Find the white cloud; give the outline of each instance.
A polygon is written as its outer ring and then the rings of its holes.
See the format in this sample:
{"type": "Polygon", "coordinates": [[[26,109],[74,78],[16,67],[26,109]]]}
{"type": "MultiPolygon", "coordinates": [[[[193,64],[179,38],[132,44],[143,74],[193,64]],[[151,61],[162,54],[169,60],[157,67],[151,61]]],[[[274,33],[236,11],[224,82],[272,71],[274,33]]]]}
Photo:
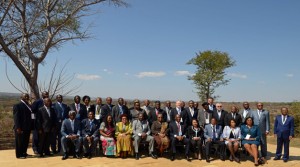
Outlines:
{"type": "Polygon", "coordinates": [[[286,74],[286,78],[287,77],[291,78],[294,77],[294,74],[286,74]]]}
{"type": "Polygon", "coordinates": [[[136,75],[136,77],[140,78],[149,77],[161,77],[165,75],[166,75],[166,73],[161,71],[159,72],[141,72],[136,75]]]}
{"type": "Polygon", "coordinates": [[[101,76],[97,75],[82,74],[77,74],[76,78],[82,80],[94,80],[101,79],[101,76]]]}
{"type": "Polygon", "coordinates": [[[188,71],[175,71],[174,75],[177,76],[191,75],[193,75],[188,71]]]}
{"type": "Polygon", "coordinates": [[[112,74],[112,71],[111,71],[107,69],[104,69],[102,70],[108,74],[112,74]]]}
{"type": "Polygon", "coordinates": [[[228,75],[231,77],[235,78],[246,79],[247,79],[247,75],[243,74],[235,73],[229,73],[228,75]]]}

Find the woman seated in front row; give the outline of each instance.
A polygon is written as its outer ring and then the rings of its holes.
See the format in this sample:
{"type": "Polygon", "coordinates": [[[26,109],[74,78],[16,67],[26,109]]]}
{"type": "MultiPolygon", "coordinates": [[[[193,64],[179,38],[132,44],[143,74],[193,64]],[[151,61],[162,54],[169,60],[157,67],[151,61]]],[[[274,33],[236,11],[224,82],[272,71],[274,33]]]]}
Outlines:
{"type": "Polygon", "coordinates": [[[133,152],[132,145],[132,126],[130,122],[128,121],[128,117],[126,114],[122,114],[124,115],[121,115],[121,122],[118,122],[116,125],[116,130],[115,135],[117,139],[117,156],[119,156],[122,158],[127,158],[128,154],[131,154],[131,156],[133,152]]]}
{"type": "Polygon", "coordinates": [[[233,160],[239,163],[240,162],[239,158],[236,157],[236,153],[238,150],[240,142],[241,136],[241,132],[240,128],[236,126],[236,122],[235,119],[231,119],[228,124],[230,126],[225,126],[223,130],[223,136],[222,136],[225,141],[225,145],[226,144],[228,149],[230,152],[230,158],[229,156],[230,161],[234,161],[233,160]]]}
{"type": "Polygon", "coordinates": [[[197,119],[192,119],[192,125],[188,127],[187,134],[187,136],[190,140],[190,147],[192,151],[193,152],[194,152],[195,159],[203,160],[202,159],[202,154],[203,156],[202,148],[204,136],[204,131],[202,127],[200,127],[197,119]]]}
{"type": "Polygon", "coordinates": [[[243,124],[241,127],[241,132],[242,144],[246,150],[254,159],[255,166],[257,166],[259,165],[258,160],[258,145],[259,147],[261,133],[258,126],[254,125],[253,118],[251,117],[247,117],[245,120],[244,126],[243,124]]]}
{"type": "Polygon", "coordinates": [[[109,156],[115,156],[116,154],[116,145],[114,137],[115,133],[115,128],[114,124],[112,120],[112,116],[110,115],[108,115],[105,120],[105,121],[101,123],[100,128],[100,132],[101,136],[100,139],[102,143],[102,147],[104,155],[109,156]]]}
{"type": "Polygon", "coordinates": [[[157,121],[154,121],[151,127],[151,132],[155,140],[157,150],[159,151],[159,155],[162,156],[163,153],[169,146],[170,141],[167,135],[168,135],[168,124],[167,122],[163,122],[163,116],[162,114],[158,114],[157,117],[157,121]]]}

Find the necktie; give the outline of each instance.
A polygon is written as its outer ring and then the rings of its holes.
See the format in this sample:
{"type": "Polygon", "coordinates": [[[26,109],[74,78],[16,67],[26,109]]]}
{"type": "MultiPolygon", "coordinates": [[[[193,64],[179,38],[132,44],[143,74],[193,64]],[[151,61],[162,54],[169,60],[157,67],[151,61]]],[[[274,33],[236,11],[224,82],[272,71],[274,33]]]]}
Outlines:
{"type": "Polygon", "coordinates": [[[178,133],[181,137],[181,130],[180,123],[177,122],[178,132],[178,133]]]}
{"type": "Polygon", "coordinates": [[[123,113],[123,111],[122,106],[119,107],[120,111],[121,116],[123,113]]]}
{"type": "Polygon", "coordinates": [[[92,131],[92,127],[93,127],[92,121],[90,121],[90,131],[92,131]]]}
{"type": "Polygon", "coordinates": [[[76,104],[76,110],[78,113],[79,109],[79,104],[76,104]]]}
{"type": "Polygon", "coordinates": [[[235,114],[233,112],[232,117],[234,120],[235,118],[235,114]]]}
{"type": "Polygon", "coordinates": [[[215,126],[213,126],[213,142],[216,138],[216,133],[215,126]]]}
{"type": "Polygon", "coordinates": [[[73,133],[74,131],[74,120],[71,120],[71,126],[73,133]]]}

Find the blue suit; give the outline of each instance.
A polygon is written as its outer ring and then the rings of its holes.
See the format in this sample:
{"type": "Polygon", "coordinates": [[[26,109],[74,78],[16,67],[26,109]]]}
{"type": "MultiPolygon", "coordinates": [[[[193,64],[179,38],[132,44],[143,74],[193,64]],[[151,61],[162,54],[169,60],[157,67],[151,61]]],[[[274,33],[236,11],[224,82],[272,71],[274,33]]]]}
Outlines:
{"type": "Polygon", "coordinates": [[[81,141],[81,122],[79,120],[75,119],[74,120],[74,129],[72,129],[72,127],[70,119],[65,119],[62,124],[61,131],[62,138],[61,139],[62,148],[64,153],[67,153],[67,142],[71,141],[75,146],[75,151],[78,153],[80,149],[81,141]],[[74,140],[72,140],[66,137],[70,135],[75,135],[79,137],[74,140]]]}
{"type": "Polygon", "coordinates": [[[283,117],[282,115],[278,115],[277,117],[276,115],[274,126],[274,134],[278,135],[277,136],[277,142],[276,157],[280,158],[282,154],[282,146],[284,146],[284,151],[283,160],[288,160],[289,158],[289,142],[290,144],[289,136],[294,136],[294,118],[291,116],[286,115],[286,120],[287,121],[283,122],[283,117]]]}

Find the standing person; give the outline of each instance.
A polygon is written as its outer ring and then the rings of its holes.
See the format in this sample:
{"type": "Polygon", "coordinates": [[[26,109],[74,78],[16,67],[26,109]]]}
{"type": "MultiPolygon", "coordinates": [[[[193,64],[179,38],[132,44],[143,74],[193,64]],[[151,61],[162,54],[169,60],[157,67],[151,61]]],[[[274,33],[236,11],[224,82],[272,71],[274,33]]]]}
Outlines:
{"type": "Polygon", "coordinates": [[[28,154],[27,155],[27,150],[29,142],[31,127],[32,112],[29,103],[29,94],[25,93],[22,93],[20,102],[13,106],[14,129],[15,135],[15,148],[16,158],[26,158],[28,154]]]}
{"type": "Polygon", "coordinates": [[[106,100],[106,104],[102,106],[101,111],[100,118],[102,123],[103,122],[104,122],[107,116],[108,115],[112,115],[112,110],[114,106],[112,103],[112,99],[111,97],[107,97],[106,100]]]}
{"type": "Polygon", "coordinates": [[[185,126],[183,127],[186,128],[187,128],[189,120],[187,111],[182,109],[182,101],[176,101],[176,107],[171,110],[171,115],[170,113],[171,121],[175,122],[173,121],[175,121],[175,117],[176,115],[180,115],[180,124],[185,126]]]}
{"type": "Polygon", "coordinates": [[[51,139],[53,139],[53,137],[56,131],[57,123],[57,117],[55,111],[51,106],[52,106],[52,102],[51,99],[47,98],[45,98],[44,101],[44,106],[40,108],[37,114],[37,129],[39,133],[39,157],[44,157],[44,154],[48,156],[50,156],[50,152],[49,148],[51,143],[51,139]]]}
{"type": "Polygon", "coordinates": [[[95,119],[100,120],[101,109],[103,105],[102,102],[102,98],[101,97],[97,97],[96,99],[95,112],[95,119]]]}
{"type": "MultiPolygon", "coordinates": [[[[91,104],[90,105],[91,100],[90,96],[84,95],[86,96],[83,96],[82,100],[85,107],[86,107],[87,113],[88,114],[90,113],[88,112],[93,112],[94,116],[95,114],[95,105],[91,104]]],[[[88,115],[87,116],[88,118],[88,115]]]]}
{"type": "Polygon", "coordinates": [[[167,116],[166,112],[162,109],[161,110],[161,105],[160,101],[155,101],[155,107],[150,111],[148,115],[148,120],[151,128],[152,123],[157,120],[157,118],[158,114],[162,114],[163,116],[163,120],[164,122],[167,121],[167,116]]]}
{"type": "Polygon", "coordinates": [[[274,126],[274,137],[277,138],[277,144],[276,155],[274,159],[275,160],[280,160],[280,159],[282,155],[282,146],[284,146],[284,150],[283,159],[284,162],[287,162],[289,158],[289,145],[290,141],[294,136],[294,119],[292,116],[288,115],[288,108],[284,107],[282,107],[281,110],[281,115],[276,116],[274,126]]]}
{"type": "Polygon", "coordinates": [[[190,146],[195,156],[195,159],[197,159],[201,160],[203,156],[202,147],[203,143],[204,133],[203,129],[200,127],[198,122],[197,119],[193,118],[191,122],[193,122],[192,123],[191,127],[190,125],[187,131],[187,136],[190,140],[190,146]]]}
{"type": "Polygon", "coordinates": [[[159,152],[160,155],[162,156],[163,153],[169,146],[170,141],[168,136],[169,132],[168,126],[168,122],[166,122],[163,120],[163,116],[162,114],[158,114],[157,119],[157,121],[154,121],[151,127],[151,132],[153,136],[157,147],[156,147],[159,152]]]}
{"type": "Polygon", "coordinates": [[[208,106],[209,108],[209,110],[214,111],[217,109],[215,104],[214,103],[214,98],[210,97],[207,99],[208,106]]]}
{"type": "Polygon", "coordinates": [[[228,112],[224,110],[223,109],[222,105],[221,103],[217,103],[216,106],[216,110],[213,111],[212,116],[212,117],[216,118],[216,119],[218,123],[218,125],[222,126],[224,129],[225,125],[225,116],[226,116],[228,112]]]}
{"type": "Polygon", "coordinates": [[[206,102],[202,103],[202,105],[203,109],[201,110],[199,110],[197,119],[199,123],[200,126],[204,128],[205,128],[205,125],[207,125],[211,123],[212,113],[214,111],[209,110],[209,106],[207,105],[210,105],[206,102]]]}
{"type": "Polygon", "coordinates": [[[62,159],[62,160],[66,160],[68,157],[68,150],[69,152],[70,148],[68,148],[68,143],[70,143],[74,145],[75,147],[75,155],[74,153],[73,157],[79,159],[81,158],[79,154],[81,143],[81,136],[80,138],[81,132],[81,122],[77,119],[75,119],[76,115],[76,111],[72,111],[72,109],[69,113],[69,119],[65,119],[62,124],[61,132],[62,136],[61,140],[63,152],[64,152],[62,159]]]}
{"type": "Polygon", "coordinates": [[[241,114],[242,120],[242,125],[245,121],[245,118],[250,117],[252,114],[252,112],[249,106],[249,103],[248,102],[244,102],[243,105],[244,110],[243,108],[243,110],[239,111],[240,116],[241,114]]]}
{"type": "Polygon", "coordinates": [[[144,118],[147,119],[148,119],[148,117],[145,111],[146,110],[144,110],[140,107],[140,103],[139,100],[134,100],[134,105],[132,110],[130,110],[130,117],[129,119],[132,123],[134,120],[138,120],[138,116],[141,112],[142,113],[144,114],[144,118]]]}
{"type": "Polygon", "coordinates": [[[145,106],[141,107],[145,112],[147,115],[148,117],[150,110],[151,112],[152,108],[150,105],[150,102],[151,104],[150,100],[147,99],[144,101],[144,105],[145,106]]]}
{"type": "Polygon", "coordinates": [[[197,111],[194,107],[194,101],[192,100],[190,100],[188,104],[190,104],[188,105],[190,106],[185,109],[186,110],[188,114],[188,118],[189,122],[188,121],[188,126],[191,126],[192,124],[192,119],[197,119],[198,115],[198,109],[197,111]]]}
{"type": "Polygon", "coordinates": [[[231,112],[226,115],[225,118],[225,126],[230,126],[230,122],[233,118],[235,120],[236,124],[236,126],[240,127],[242,123],[242,118],[240,114],[238,112],[238,108],[236,106],[232,106],[231,108],[231,112]]]}
{"type": "Polygon", "coordinates": [[[172,111],[171,102],[169,100],[165,102],[165,109],[167,116],[167,122],[170,123],[171,119],[170,120],[171,109],[172,111]]]}
{"type": "Polygon", "coordinates": [[[39,148],[39,136],[38,131],[36,125],[36,115],[38,112],[39,108],[43,107],[44,105],[44,100],[45,98],[49,98],[49,93],[47,91],[43,91],[42,93],[42,97],[41,99],[37,99],[37,100],[33,102],[32,107],[32,111],[34,114],[35,115],[31,118],[35,119],[32,121],[34,122],[33,125],[32,146],[34,154],[38,154],[39,148]]]}
{"type": "Polygon", "coordinates": [[[95,119],[95,116],[93,111],[90,111],[88,117],[89,118],[84,119],[81,124],[82,125],[81,130],[82,128],[82,137],[84,152],[84,156],[88,158],[89,159],[91,159],[94,152],[97,146],[97,144],[99,141],[99,128],[100,124],[98,120],[95,119]]]}
{"type": "Polygon", "coordinates": [[[116,129],[115,136],[117,140],[117,156],[119,156],[122,158],[127,158],[128,154],[132,154],[133,149],[132,148],[132,126],[128,119],[127,115],[124,114],[120,116],[121,118],[121,122],[118,122],[116,125],[116,129]]]}
{"type": "Polygon", "coordinates": [[[269,112],[263,108],[263,103],[259,103],[261,102],[257,103],[257,110],[252,112],[252,116],[254,120],[254,125],[256,125],[259,127],[261,134],[261,141],[260,139],[261,145],[261,156],[260,163],[265,163],[267,154],[267,141],[266,137],[269,133],[270,129],[270,119],[269,112]]]}
{"type": "Polygon", "coordinates": [[[87,118],[87,113],[86,106],[84,106],[81,102],[80,104],[81,98],[79,95],[76,95],[74,98],[74,103],[72,103],[69,107],[71,111],[75,111],[76,115],[76,117],[75,118],[81,122],[83,119],[87,118]]]}
{"type": "Polygon", "coordinates": [[[110,115],[108,115],[105,122],[102,122],[100,126],[100,132],[101,136],[100,139],[102,143],[102,147],[103,153],[105,156],[116,156],[116,142],[114,137],[115,135],[115,125],[113,121],[113,117],[110,115]]]}
{"type": "Polygon", "coordinates": [[[127,106],[124,105],[124,100],[123,98],[119,98],[118,100],[118,104],[113,107],[112,109],[112,113],[113,123],[116,124],[116,123],[121,121],[121,120],[120,116],[124,114],[129,115],[129,108],[128,110],[127,106]]]}
{"type": "Polygon", "coordinates": [[[63,97],[62,95],[58,95],[57,94],[56,99],[57,102],[52,105],[52,108],[54,108],[56,115],[57,121],[56,119],[57,125],[56,132],[53,137],[51,144],[51,148],[54,154],[59,153],[61,150],[61,130],[62,122],[66,119],[68,118],[68,114],[70,109],[69,108],[64,102],[63,104],[63,97]],[[57,149],[56,151],[56,147],[57,145],[57,149]]]}

